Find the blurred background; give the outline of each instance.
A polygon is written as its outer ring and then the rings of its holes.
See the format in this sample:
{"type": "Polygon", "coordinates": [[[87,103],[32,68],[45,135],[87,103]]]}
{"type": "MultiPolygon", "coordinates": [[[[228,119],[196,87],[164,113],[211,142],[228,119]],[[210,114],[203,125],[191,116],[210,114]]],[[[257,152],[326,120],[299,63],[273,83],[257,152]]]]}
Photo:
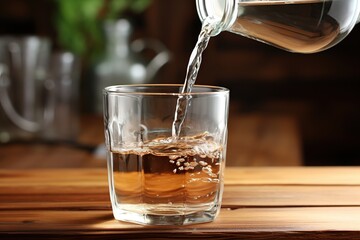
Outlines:
{"type": "MultiPolygon", "coordinates": [[[[292,165],[358,165],[360,161],[360,73],[358,44],[360,43],[360,27],[356,26],[349,36],[338,45],[324,52],[308,55],[291,53],[233,34],[225,32],[211,39],[203,57],[203,61],[196,84],[219,85],[227,87],[231,90],[231,102],[229,128],[228,165],[266,166],[281,165],[287,166],[292,165]]],[[[0,2],[0,36],[21,36],[30,35],[48,38],[51,42],[51,52],[67,51],[80,60],[78,80],[78,126],[75,138],[65,140],[65,145],[57,146],[53,137],[44,148],[42,141],[32,140],[38,145],[30,147],[19,142],[3,141],[0,145],[0,167],[57,167],[77,165],[82,166],[103,166],[104,162],[98,159],[103,155],[98,147],[103,141],[103,126],[100,112],[96,107],[96,91],[101,87],[97,82],[99,78],[106,78],[104,71],[108,56],[116,46],[108,39],[115,39],[119,44],[121,37],[110,35],[104,27],[108,19],[125,19],[129,22],[111,26],[110,33],[118,31],[128,37],[129,43],[136,39],[147,39],[141,42],[133,56],[129,66],[140,67],[135,75],[126,75],[127,79],[157,83],[183,83],[188,59],[197,39],[201,25],[196,12],[195,1],[191,0],[139,0],[135,1],[109,0],[83,0],[79,1],[65,0],[14,0],[0,2]],[[161,53],[155,69],[144,68],[161,53]],[[149,46],[150,50],[141,48],[142,43],[149,46]],[[45,157],[54,159],[54,163],[50,163],[45,157]],[[20,156],[23,162],[16,161],[20,156]],[[40,158],[41,164],[35,161],[40,158]],[[49,150],[49,146],[57,149],[49,150]],[[144,72],[144,76],[138,74],[144,72]]]]}

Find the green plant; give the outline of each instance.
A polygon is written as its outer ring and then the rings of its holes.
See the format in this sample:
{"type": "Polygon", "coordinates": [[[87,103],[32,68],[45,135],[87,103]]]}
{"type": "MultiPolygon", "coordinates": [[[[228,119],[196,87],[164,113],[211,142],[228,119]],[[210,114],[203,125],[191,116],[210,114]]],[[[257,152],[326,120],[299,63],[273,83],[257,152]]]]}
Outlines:
{"type": "Polygon", "coordinates": [[[104,41],[102,31],[102,24],[105,19],[115,19],[121,16],[125,12],[141,13],[149,4],[151,0],[55,0],[56,6],[55,28],[57,33],[57,41],[61,48],[68,50],[85,58],[91,61],[95,59],[102,52],[104,41]]]}

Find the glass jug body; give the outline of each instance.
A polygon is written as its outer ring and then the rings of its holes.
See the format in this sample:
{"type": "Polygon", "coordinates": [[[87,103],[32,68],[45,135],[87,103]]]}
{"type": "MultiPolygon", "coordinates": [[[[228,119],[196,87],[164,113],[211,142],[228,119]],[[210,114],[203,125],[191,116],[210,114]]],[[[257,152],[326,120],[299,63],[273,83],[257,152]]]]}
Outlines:
{"type": "Polygon", "coordinates": [[[218,23],[212,34],[213,36],[218,34],[222,31],[228,31],[278,47],[291,52],[308,53],[318,52],[329,48],[335,45],[345,38],[353,28],[359,19],[360,5],[360,0],[196,0],[198,14],[201,20],[210,19],[218,23]]]}

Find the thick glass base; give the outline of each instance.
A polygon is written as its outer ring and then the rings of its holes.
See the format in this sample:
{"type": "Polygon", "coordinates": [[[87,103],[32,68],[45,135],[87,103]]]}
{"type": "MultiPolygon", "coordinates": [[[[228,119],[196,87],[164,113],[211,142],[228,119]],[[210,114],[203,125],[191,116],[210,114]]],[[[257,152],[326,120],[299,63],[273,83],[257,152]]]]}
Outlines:
{"type": "Polygon", "coordinates": [[[177,213],[169,211],[141,211],[141,206],[137,206],[137,211],[132,211],[126,210],[119,208],[113,208],[113,212],[115,219],[122,221],[129,222],[146,225],[184,225],[201,223],[210,222],[214,220],[218,214],[218,210],[219,206],[213,207],[207,210],[200,210],[191,212],[187,211],[182,213],[178,212],[177,213]]]}

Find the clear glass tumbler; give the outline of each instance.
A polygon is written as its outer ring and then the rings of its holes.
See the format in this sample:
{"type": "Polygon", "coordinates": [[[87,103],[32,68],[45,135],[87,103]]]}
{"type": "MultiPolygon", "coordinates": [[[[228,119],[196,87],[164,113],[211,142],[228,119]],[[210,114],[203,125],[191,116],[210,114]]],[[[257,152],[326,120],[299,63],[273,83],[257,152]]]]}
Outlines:
{"type": "Polygon", "coordinates": [[[105,134],[108,157],[108,169],[110,193],[113,212],[115,219],[130,222],[153,225],[180,225],[207,222],[213,221],[219,212],[221,204],[226,151],[229,90],[221,87],[205,86],[194,86],[191,93],[180,94],[182,85],[148,85],[123,85],[107,87],[104,91],[104,108],[105,134]],[[172,129],[178,98],[186,98],[188,102],[184,121],[178,134],[174,134],[172,129]]]}

